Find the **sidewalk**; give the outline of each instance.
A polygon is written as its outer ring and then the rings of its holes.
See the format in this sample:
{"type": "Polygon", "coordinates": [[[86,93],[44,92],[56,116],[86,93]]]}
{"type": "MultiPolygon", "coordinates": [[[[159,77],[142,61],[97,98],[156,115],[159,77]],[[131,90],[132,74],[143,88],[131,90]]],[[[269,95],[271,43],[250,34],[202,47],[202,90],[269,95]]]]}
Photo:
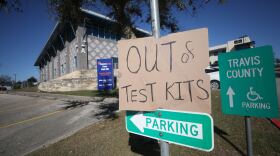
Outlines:
{"type": "Polygon", "coordinates": [[[106,98],[102,97],[98,97],[80,96],[69,95],[59,94],[48,93],[36,92],[20,92],[10,91],[12,92],[8,92],[8,94],[15,95],[27,96],[32,97],[40,97],[46,99],[59,100],[71,102],[100,102],[104,100],[106,98]]]}

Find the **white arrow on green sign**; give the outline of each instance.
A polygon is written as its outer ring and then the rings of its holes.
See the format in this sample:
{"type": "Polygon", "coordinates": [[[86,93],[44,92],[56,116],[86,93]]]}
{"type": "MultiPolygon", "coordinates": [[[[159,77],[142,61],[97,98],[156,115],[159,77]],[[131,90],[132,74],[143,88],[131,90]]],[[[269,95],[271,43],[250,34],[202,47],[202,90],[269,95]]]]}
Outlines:
{"type": "Polygon", "coordinates": [[[235,94],[232,88],[231,89],[231,85],[228,89],[227,93],[229,100],[229,104],[230,108],[233,108],[234,106],[233,97],[235,94]]]}
{"type": "Polygon", "coordinates": [[[197,149],[205,151],[210,151],[214,148],[213,125],[213,120],[211,116],[207,114],[203,113],[183,112],[160,109],[154,112],[138,112],[128,111],[126,115],[126,128],[128,132],[144,136],[151,138],[162,140],[172,143],[197,149]]]}

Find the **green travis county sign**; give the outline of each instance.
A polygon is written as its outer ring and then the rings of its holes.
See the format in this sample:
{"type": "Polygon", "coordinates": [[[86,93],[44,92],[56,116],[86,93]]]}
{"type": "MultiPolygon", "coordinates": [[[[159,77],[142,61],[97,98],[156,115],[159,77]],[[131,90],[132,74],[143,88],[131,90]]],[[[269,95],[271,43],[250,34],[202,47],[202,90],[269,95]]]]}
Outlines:
{"type": "Polygon", "coordinates": [[[145,112],[127,111],[126,116],[126,128],[128,132],[164,141],[205,151],[211,151],[214,147],[213,124],[213,120],[211,116],[207,114],[203,113],[182,112],[160,109],[156,111],[152,112],[145,112]]]}
{"type": "Polygon", "coordinates": [[[278,107],[275,76],[274,67],[274,62],[272,48],[271,46],[264,46],[256,48],[243,50],[227,53],[221,54],[218,56],[220,72],[221,95],[222,103],[222,109],[223,113],[244,116],[248,116],[265,117],[274,118],[278,117],[278,107]]]}

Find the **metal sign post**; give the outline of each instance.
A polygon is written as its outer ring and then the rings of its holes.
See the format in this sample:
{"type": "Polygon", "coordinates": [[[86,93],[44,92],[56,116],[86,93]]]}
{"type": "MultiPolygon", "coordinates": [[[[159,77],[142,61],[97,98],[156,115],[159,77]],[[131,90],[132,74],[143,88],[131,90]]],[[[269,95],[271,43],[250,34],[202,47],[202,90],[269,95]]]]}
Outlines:
{"type": "Polygon", "coordinates": [[[252,137],[251,124],[250,117],[246,116],[245,117],[245,122],[246,134],[247,150],[247,155],[249,156],[253,156],[253,152],[252,137]]]}
{"type": "Polygon", "coordinates": [[[278,117],[278,105],[276,85],[274,68],[273,51],[271,46],[257,47],[259,48],[246,49],[234,52],[222,54],[219,54],[218,58],[219,62],[220,70],[221,90],[222,106],[222,110],[224,114],[229,114],[236,115],[245,116],[246,141],[247,143],[247,156],[253,156],[252,134],[250,116],[272,118],[278,117]]]}
{"type": "MultiPolygon", "coordinates": [[[[160,24],[159,13],[158,0],[150,0],[151,12],[152,28],[153,36],[156,38],[160,38],[160,24]]],[[[160,141],[161,156],[168,156],[169,154],[169,147],[168,143],[164,141],[160,141]]]]}
{"type": "Polygon", "coordinates": [[[160,26],[159,13],[158,0],[150,0],[151,12],[152,29],[153,35],[156,38],[160,38],[160,26]]]}

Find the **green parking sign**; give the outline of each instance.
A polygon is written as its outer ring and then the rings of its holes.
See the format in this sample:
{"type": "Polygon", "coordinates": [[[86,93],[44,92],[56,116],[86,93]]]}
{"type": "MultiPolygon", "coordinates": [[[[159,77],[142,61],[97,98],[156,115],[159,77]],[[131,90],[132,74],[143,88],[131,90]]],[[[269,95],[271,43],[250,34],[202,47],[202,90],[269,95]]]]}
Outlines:
{"type": "Polygon", "coordinates": [[[220,71],[220,77],[222,105],[222,109],[223,113],[236,115],[247,116],[266,117],[273,118],[278,117],[278,106],[277,97],[273,54],[271,45],[250,49],[221,54],[218,56],[220,71]]]}
{"type": "Polygon", "coordinates": [[[156,139],[161,140],[180,145],[197,149],[205,151],[209,151],[213,150],[214,146],[214,141],[213,120],[211,116],[207,114],[203,113],[185,112],[175,111],[169,110],[159,109],[153,112],[145,112],[127,111],[126,116],[126,128],[128,132],[156,139]]]}

